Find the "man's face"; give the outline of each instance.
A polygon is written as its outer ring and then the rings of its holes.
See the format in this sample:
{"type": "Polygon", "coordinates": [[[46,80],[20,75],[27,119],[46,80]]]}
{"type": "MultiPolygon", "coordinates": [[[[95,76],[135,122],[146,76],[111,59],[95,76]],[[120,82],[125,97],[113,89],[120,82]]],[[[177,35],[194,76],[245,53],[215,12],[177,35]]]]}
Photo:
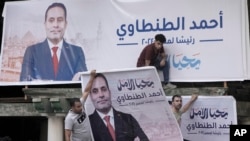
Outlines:
{"type": "Polygon", "coordinates": [[[45,20],[45,26],[47,37],[52,43],[56,44],[63,39],[63,38],[67,24],[67,23],[64,11],[62,8],[58,7],[54,7],[50,9],[49,10],[47,13],[47,18],[45,20]]]}
{"type": "Polygon", "coordinates": [[[105,81],[102,77],[97,77],[93,82],[91,90],[90,96],[95,108],[99,111],[103,113],[107,113],[110,110],[111,106],[111,94],[105,81]]]}
{"type": "Polygon", "coordinates": [[[154,43],[157,50],[159,50],[163,47],[163,43],[162,43],[159,41],[155,41],[154,43]]]}
{"type": "Polygon", "coordinates": [[[182,106],[182,98],[180,97],[176,97],[175,97],[173,102],[172,100],[172,105],[176,110],[180,110],[182,106]]]}
{"type": "Polygon", "coordinates": [[[75,113],[79,114],[82,113],[82,106],[81,102],[75,102],[73,108],[72,106],[72,111],[75,113]]]}

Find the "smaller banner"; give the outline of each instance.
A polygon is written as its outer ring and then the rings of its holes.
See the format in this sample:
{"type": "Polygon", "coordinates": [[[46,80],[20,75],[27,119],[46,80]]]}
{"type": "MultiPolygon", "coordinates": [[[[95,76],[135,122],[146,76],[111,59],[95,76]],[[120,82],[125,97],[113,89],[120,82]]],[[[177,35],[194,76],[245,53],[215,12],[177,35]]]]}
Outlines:
{"type": "MultiPolygon", "coordinates": [[[[181,131],[184,138],[191,141],[225,141],[229,141],[230,135],[230,125],[234,125],[237,124],[237,120],[236,103],[235,99],[231,96],[198,96],[198,98],[189,109],[188,111],[183,114],[182,113],[181,127],[181,131]]],[[[183,96],[183,102],[182,107],[190,100],[191,96],[183,96]]],[[[171,96],[167,96],[167,100],[171,101],[172,97],[171,96]]]]}

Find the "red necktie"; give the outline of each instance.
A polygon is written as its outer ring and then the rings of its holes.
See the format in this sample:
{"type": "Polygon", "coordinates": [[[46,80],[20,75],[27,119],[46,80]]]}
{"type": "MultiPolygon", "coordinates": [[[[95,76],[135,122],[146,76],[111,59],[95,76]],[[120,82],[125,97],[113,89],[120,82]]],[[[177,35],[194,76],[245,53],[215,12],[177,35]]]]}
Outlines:
{"type": "Polygon", "coordinates": [[[53,57],[52,55],[53,63],[54,73],[56,77],[58,70],[58,60],[57,53],[58,47],[54,47],[52,48],[53,52],[53,57]]]}
{"type": "Polygon", "coordinates": [[[108,130],[109,130],[109,132],[112,137],[113,141],[116,141],[116,138],[114,129],[111,124],[110,121],[110,116],[105,116],[104,119],[106,121],[108,130]]]}

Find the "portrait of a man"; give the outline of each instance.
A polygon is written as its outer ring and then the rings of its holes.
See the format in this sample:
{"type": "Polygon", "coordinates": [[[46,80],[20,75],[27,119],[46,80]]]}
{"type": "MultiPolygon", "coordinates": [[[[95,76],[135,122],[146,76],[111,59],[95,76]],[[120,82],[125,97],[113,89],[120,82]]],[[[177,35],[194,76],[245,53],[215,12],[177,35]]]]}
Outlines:
{"type": "Polygon", "coordinates": [[[97,141],[133,141],[137,138],[138,138],[142,141],[149,141],[148,137],[140,126],[138,122],[131,114],[122,112],[117,110],[112,106],[111,97],[111,92],[109,88],[108,82],[105,76],[101,73],[97,73],[92,84],[91,90],[89,95],[95,109],[94,111],[89,117],[92,130],[94,139],[97,141]]]}
{"type": "Polygon", "coordinates": [[[67,81],[72,80],[76,73],[84,71],[87,71],[87,67],[85,61],[85,56],[83,51],[81,47],[69,43],[64,40],[64,35],[68,24],[67,15],[67,9],[63,3],[52,3],[47,9],[45,13],[44,24],[46,35],[47,36],[45,40],[36,44],[29,46],[26,50],[23,58],[20,77],[20,81],[48,80],[61,81],[67,81]]]}

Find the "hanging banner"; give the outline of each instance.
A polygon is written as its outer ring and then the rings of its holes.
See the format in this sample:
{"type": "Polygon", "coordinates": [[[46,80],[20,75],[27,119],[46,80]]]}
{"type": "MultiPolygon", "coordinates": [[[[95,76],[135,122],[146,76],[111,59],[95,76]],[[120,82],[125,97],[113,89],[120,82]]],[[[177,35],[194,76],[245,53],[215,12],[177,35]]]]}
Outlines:
{"type": "Polygon", "coordinates": [[[207,0],[203,1],[197,0],[181,0],[177,1],[173,0],[99,0],[45,0],[41,1],[28,1],[6,2],[3,12],[4,22],[1,50],[1,64],[0,85],[29,85],[59,83],[79,83],[79,77],[78,72],[82,72],[93,69],[104,70],[131,68],[136,68],[136,63],[141,51],[145,46],[154,42],[154,36],[159,33],[164,34],[167,39],[164,48],[167,55],[170,66],[170,81],[177,82],[222,81],[233,81],[246,79],[248,74],[247,59],[248,54],[246,49],[249,45],[247,28],[248,26],[246,0],[207,0]],[[64,9],[59,8],[62,19],[58,22],[56,16],[51,14],[55,8],[49,8],[54,2],[62,3],[68,13],[64,15],[64,9]],[[56,52],[58,63],[53,64],[53,53],[52,49],[55,45],[60,49],[56,52]]]}
{"type": "MultiPolygon", "coordinates": [[[[230,135],[230,125],[237,125],[236,100],[231,96],[198,96],[198,98],[189,109],[188,111],[181,115],[181,131],[184,138],[185,139],[192,141],[212,141],[210,140],[217,141],[229,141],[230,135]]],[[[189,101],[191,97],[189,96],[182,96],[183,102],[183,106],[189,101]]],[[[172,100],[172,96],[167,96],[167,100],[170,101],[172,100]]]]}
{"type": "MultiPolygon", "coordinates": [[[[102,116],[109,115],[112,120],[113,118],[113,125],[115,128],[116,140],[123,141],[137,141],[141,140],[146,141],[164,141],[168,140],[175,141],[183,141],[179,126],[178,125],[167,101],[156,70],[152,67],[145,67],[147,68],[117,70],[102,72],[97,72],[96,78],[94,80],[88,97],[85,103],[86,112],[89,117],[93,135],[96,141],[109,138],[108,131],[102,116]]],[[[84,90],[89,78],[89,73],[82,73],[82,89],[84,90]]]]}

